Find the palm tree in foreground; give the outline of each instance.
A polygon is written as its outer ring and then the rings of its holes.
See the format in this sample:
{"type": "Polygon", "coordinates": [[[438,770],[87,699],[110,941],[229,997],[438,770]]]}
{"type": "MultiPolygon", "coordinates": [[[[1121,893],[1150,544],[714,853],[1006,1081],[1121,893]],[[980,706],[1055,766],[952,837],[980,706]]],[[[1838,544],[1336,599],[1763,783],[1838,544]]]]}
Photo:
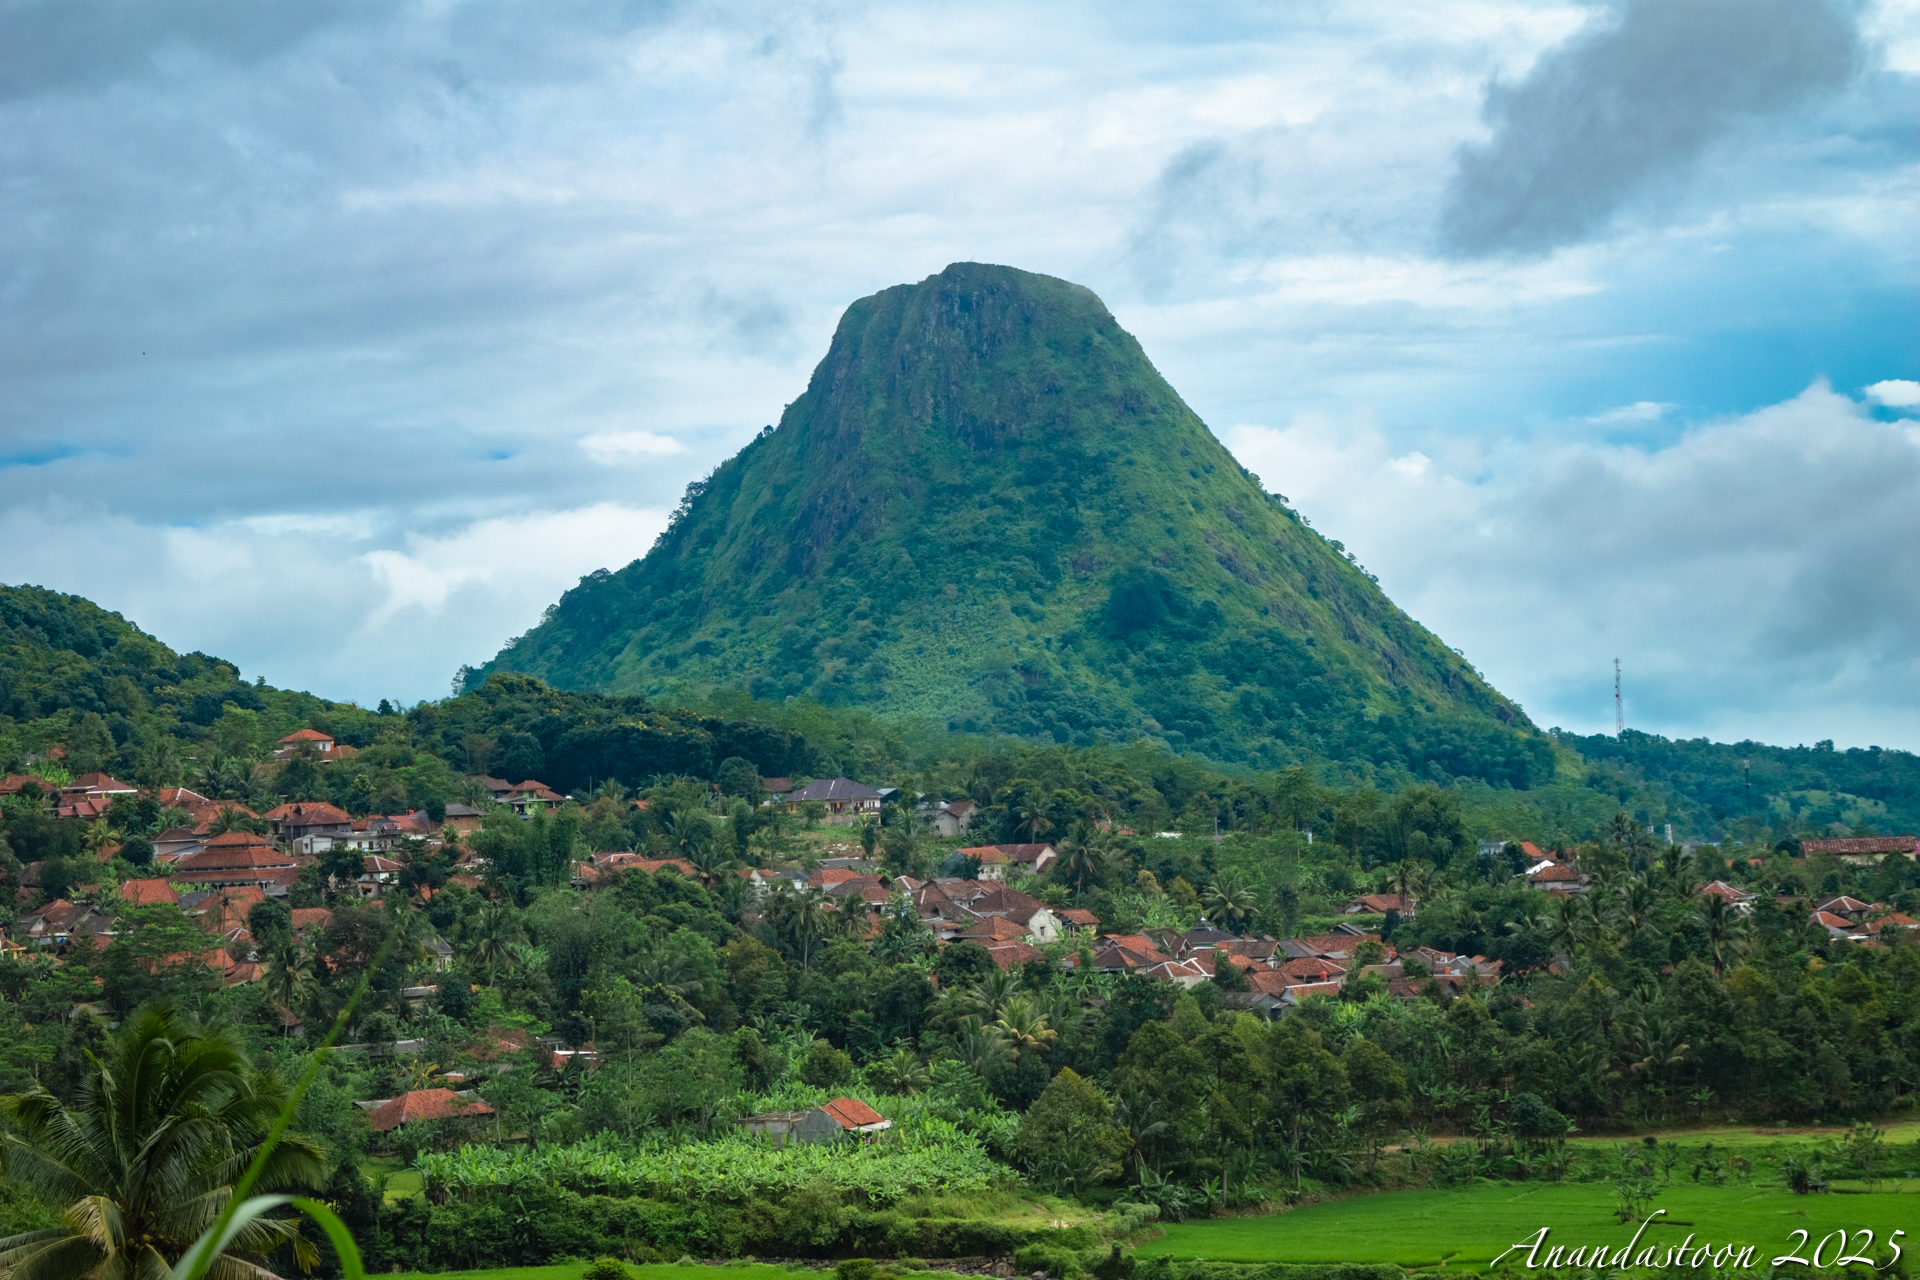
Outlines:
{"type": "MultiPolygon", "coordinates": [[[[18,1280],[163,1280],[180,1257],[215,1222],[289,1094],[275,1073],[256,1071],[231,1035],[195,1023],[164,1003],[137,1010],[88,1074],[71,1108],[39,1085],[0,1099],[0,1109],[16,1129],[0,1137],[9,1178],[52,1204],[65,1206],[59,1226],[0,1239],[0,1276],[18,1280]]],[[[254,1218],[246,1222],[206,1272],[206,1280],[276,1280],[266,1256],[286,1244],[304,1271],[318,1256],[292,1220],[254,1218]]],[[[267,1158],[256,1192],[324,1186],[327,1164],[319,1147],[305,1137],[287,1133],[267,1158]]]]}

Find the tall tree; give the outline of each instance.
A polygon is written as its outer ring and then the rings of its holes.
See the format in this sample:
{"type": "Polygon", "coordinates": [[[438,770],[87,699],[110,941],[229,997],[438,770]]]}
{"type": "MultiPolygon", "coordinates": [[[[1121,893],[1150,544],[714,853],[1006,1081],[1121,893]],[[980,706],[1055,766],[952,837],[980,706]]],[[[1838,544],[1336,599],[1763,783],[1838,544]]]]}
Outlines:
{"type": "MultiPolygon", "coordinates": [[[[94,1059],[71,1106],[39,1085],[0,1100],[0,1109],[17,1130],[0,1137],[10,1178],[63,1210],[59,1226],[0,1239],[0,1274],[19,1280],[162,1280],[197,1238],[214,1223],[287,1096],[277,1075],[256,1070],[231,1035],[202,1026],[162,1003],[145,1007],[129,1018],[104,1055],[94,1059]]],[[[208,1280],[275,1280],[266,1256],[287,1245],[304,1270],[317,1255],[291,1220],[250,1219],[209,1267],[208,1280]]],[[[328,1168],[320,1147],[302,1135],[286,1134],[266,1159],[256,1191],[324,1187],[328,1168]]]]}

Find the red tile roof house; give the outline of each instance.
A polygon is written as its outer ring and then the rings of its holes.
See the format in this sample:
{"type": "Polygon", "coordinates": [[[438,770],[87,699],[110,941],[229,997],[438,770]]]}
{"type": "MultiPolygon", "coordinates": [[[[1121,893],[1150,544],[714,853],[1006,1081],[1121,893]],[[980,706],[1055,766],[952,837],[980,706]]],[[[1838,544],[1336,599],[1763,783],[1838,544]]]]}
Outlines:
{"type": "Polygon", "coordinates": [[[1011,871],[1019,871],[1026,874],[1039,875],[1055,862],[1057,855],[1053,845],[1042,843],[970,846],[956,851],[956,856],[975,859],[981,866],[981,879],[1003,879],[1011,871]]]}
{"type": "Polygon", "coordinates": [[[260,836],[237,831],[209,838],[204,849],[181,858],[173,865],[172,876],[176,883],[208,888],[253,885],[267,890],[283,892],[291,888],[309,859],[280,852],[260,836]]]}
{"type": "Polygon", "coordinates": [[[989,957],[1000,971],[1010,971],[1015,965],[1024,965],[1043,959],[1046,953],[1027,942],[1018,940],[985,945],[989,957]]]}
{"type": "Polygon", "coordinates": [[[1825,911],[1815,911],[1810,918],[1810,923],[1823,927],[1831,938],[1864,941],[1879,931],[1875,926],[1852,921],[1825,911]]]}
{"type": "Polygon", "coordinates": [[[1585,877],[1572,867],[1560,864],[1549,864],[1528,875],[1527,880],[1528,887],[1546,890],[1558,890],[1568,893],[1584,893],[1586,889],[1585,877]]]}
{"type": "Polygon", "coordinates": [[[1341,992],[1342,984],[1337,982],[1292,985],[1286,988],[1281,997],[1282,1013],[1290,1013],[1307,999],[1337,997],[1341,992]]]}
{"type": "Polygon", "coordinates": [[[121,884],[117,891],[122,901],[130,907],[139,907],[159,905],[178,905],[179,899],[177,891],[169,880],[156,878],[129,880],[121,884]]]}
{"type": "Polygon", "coordinates": [[[1348,915],[1365,914],[1383,914],[1389,911],[1396,911],[1402,920],[1414,918],[1417,908],[1416,902],[1407,896],[1399,894],[1374,894],[1359,896],[1347,904],[1343,913],[1348,915]]]}
{"type": "Polygon", "coordinates": [[[353,819],[347,812],[332,805],[317,801],[277,805],[264,815],[271,833],[302,854],[314,855],[328,851],[336,838],[348,836],[353,830],[353,819]]]}
{"type": "Polygon", "coordinates": [[[1066,908],[1055,912],[1063,925],[1069,927],[1074,934],[1090,938],[1097,934],[1101,922],[1098,916],[1085,908],[1066,908]]]}
{"type": "Polygon", "coordinates": [[[494,1109],[470,1092],[461,1095],[444,1087],[411,1091],[373,1106],[369,1114],[369,1125],[375,1132],[386,1133],[406,1124],[422,1121],[454,1118],[469,1119],[478,1122],[495,1114],[494,1109]]]}
{"type": "MultiPolygon", "coordinates": [[[[1321,958],[1345,961],[1351,957],[1362,941],[1381,941],[1379,934],[1331,934],[1280,940],[1274,959],[1289,958],[1321,958]]],[[[1394,949],[1388,946],[1387,953],[1392,956],[1394,949]]]]}
{"type": "Polygon", "coordinates": [[[336,753],[336,742],[330,735],[310,728],[304,728],[287,735],[278,741],[274,757],[280,759],[290,758],[296,751],[311,748],[321,760],[331,759],[336,753]]]}
{"type": "Polygon", "coordinates": [[[858,1099],[841,1097],[806,1111],[772,1112],[745,1117],[739,1122],[752,1136],[769,1138],[776,1146],[791,1142],[815,1143],[876,1135],[890,1128],[892,1122],[858,1099]]]}
{"type": "Polygon", "coordinates": [[[1700,894],[1721,898],[1735,911],[1743,915],[1751,913],[1754,905],[1755,895],[1716,879],[1702,888],[1700,894]]]}
{"type": "Polygon", "coordinates": [[[1135,971],[1165,962],[1170,958],[1145,935],[1109,935],[1094,956],[1094,970],[1104,972],[1124,972],[1135,971]]]}
{"type": "Polygon", "coordinates": [[[1920,839],[1910,834],[1895,836],[1856,837],[1825,839],[1808,839],[1801,842],[1802,854],[1807,857],[1833,856],[1854,864],[1877,863],[1890,856],[1916,857],[1920,839]]]}
{"type": "Polygon", "coordinates": [[[574,864],[573,883],[575,888],[585,889],[599,883],[607,877],[624,870],[633,869],[652,875],[668,868],[690,879],[698,879],[698,869],[684,859],[652,859],[638,852],[622,851],[618,852],[599,852],[592,854],[589,861],[574,864]]]}
{"type": "Polygon", "coordinates": [[[1138,971],[1141,976],[1172,983],[1185,989],[1190,989],[1214,977],[1214,966],[1211,960],[1204,956],[1195,955],[1184,959],[1169,960],[1143,968],[1138,971]]]}

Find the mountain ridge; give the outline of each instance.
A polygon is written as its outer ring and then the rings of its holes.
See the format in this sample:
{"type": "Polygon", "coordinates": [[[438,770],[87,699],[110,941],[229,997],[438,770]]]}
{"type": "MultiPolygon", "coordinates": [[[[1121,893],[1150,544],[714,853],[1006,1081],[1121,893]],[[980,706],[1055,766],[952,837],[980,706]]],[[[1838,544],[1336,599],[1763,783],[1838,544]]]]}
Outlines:
{"type": "Polygon", "coordinates": [[[1090,289],[1007,267],[959,262],[917,284],[897,285],[850,304],[806,389],[771,427],[693,486],[647,557],[584,577],[536,626],[466,678],[475,684],[492,671],[524,671],[562,688],[663,696],[740,686],[760,699],[807,693],[827,702],[943,721],[949,729],[1009,732],[1063,742],[1150,737],[1221,759],[1268,765],[1315,757],[1523,784],[1552,771],[1552,750],[1517,706],[1486,684],[1465,660],[1385,598],[1374,581],[1232,458],[1090,289]]]}

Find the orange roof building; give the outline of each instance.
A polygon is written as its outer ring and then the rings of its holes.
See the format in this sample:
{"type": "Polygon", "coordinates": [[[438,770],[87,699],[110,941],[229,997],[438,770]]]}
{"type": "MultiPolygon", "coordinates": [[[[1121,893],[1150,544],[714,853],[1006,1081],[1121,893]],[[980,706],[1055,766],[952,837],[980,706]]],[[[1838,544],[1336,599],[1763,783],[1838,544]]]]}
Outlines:
{"type": "Polygon", "coordinates": [[[280,852],[263,838],[248,832],[236,831],[209,838],[202,850],[185,855],[174,864],[173,877],[176,883],[186,883],[207,888],[244,886],[271,887],[290,887],[309,860],[280,852]]]}
{"type": "Polygon", "coordinates": [[[166,879],[150,878],[125,881],[119,886],[118,895],[129,906],[141,907],[159,905],[178,905],[179,897],[172,883],[166,879]]]}
{"type": "Polygon", "coordinates": [[[385,1102],[371,1111],[369,1117],[370,1127],[377,1132],[389,1132],[405,1124],[426,1120],[453,1118],[478,1118],[495,1114],[494,1109],[476,1096],[463,1096],[443,1087],[408,1092],[385,1102]]]}

